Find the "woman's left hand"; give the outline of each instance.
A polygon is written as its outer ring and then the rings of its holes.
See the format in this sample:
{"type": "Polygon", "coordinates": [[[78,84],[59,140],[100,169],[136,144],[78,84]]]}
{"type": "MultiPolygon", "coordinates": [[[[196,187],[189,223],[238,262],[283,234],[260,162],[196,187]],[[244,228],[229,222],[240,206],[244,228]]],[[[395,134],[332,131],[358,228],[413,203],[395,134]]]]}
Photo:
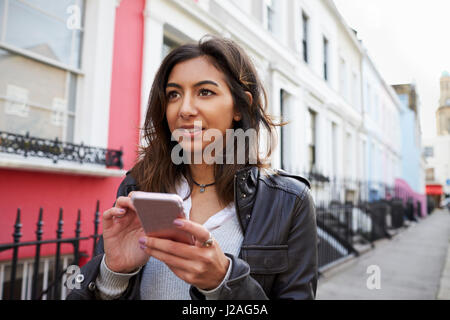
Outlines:
{"type": "Polygon", "coordinates": [[[179,229],[186,231],[194,236],[196,240],[194,246],[170,240],[151,237],[141,237],[139,240],[142,249],[149,255],[163,262],[180,278],[186,282],[200,289],[207,290],[211,290],[219,286],[226,274],[229,266],[229,261],[215,240],[211,246],[207,247],[202,244],[209,239],[210,233],[206,228],[199,224],[189,220],[183,219],[176,219],[176,224],[179,229]]]}

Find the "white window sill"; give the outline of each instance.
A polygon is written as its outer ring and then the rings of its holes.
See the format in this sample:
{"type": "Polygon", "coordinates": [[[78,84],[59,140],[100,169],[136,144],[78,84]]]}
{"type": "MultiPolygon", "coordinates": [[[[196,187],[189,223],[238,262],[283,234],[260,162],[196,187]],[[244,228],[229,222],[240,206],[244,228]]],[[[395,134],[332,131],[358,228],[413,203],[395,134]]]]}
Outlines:
{"type": "Polygon", "coordinates": [[[26,158],[22,156],[15,155],[4,153],[0,153],[0,169],[10,169],[30,171],[34,171],[56,173],[78,175],[84,175],[98,177],[122,177],[126,175],[127,170],[115,169],[109,169],[101,165],[85,164],[80,164],[70,161],[59,160],[56,164],[50,159],[45,158],[29,157],[26,158]]]}

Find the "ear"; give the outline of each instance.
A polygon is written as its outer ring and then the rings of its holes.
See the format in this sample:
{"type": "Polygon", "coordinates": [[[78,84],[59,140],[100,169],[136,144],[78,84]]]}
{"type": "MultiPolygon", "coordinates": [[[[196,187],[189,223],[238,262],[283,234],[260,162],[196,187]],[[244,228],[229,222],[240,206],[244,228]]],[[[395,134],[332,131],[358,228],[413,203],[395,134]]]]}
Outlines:
{"type": "Polygon", "coordinates": [[[240,113],[239,112],[235,112],[234,116],[233,118],[235,122],[236,120],[236,122],[241,120],[241,118],[242,118],[240,113]]]}
{"type": "MultiPolygon", "coordinates": [[[[248,101],[250,105],[253,103],[253,99],[252,95],[249,91],[245,91],[245,93],[247,97],[248,101]]],[[[233,118],[236,122],[237,121],[241,120],[242,117],[240,113],[238,112],[236,112],[233,118]]]]}
{"type": "Polygon", "coordinates": [[[251,106],[253,102],[253,98],[252,95],[249,91],[245,91],[245,95],[246,94],[249,101],[249,103],[251,106]]]}

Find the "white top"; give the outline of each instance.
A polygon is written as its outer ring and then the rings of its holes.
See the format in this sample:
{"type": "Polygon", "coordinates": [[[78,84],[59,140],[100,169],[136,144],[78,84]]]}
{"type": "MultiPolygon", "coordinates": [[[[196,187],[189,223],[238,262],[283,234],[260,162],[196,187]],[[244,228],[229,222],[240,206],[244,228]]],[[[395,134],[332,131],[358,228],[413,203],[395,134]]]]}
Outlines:
{"type": "MultiPolygon", "coordinates": [[[[211,232],[221,226],[229,220],[233,218],[237,219],[234,204],[232,201],[228,206],[211,216],[203,225],[206,228],[211,232]]],[[[176,187],[177,194],[181,196],[183,200],[190,192],[188,183],[184,176],[181,177],[181,183],[177,184],[176,187]]],[[[183,202],[183,208],[187,219],[191,218],[190,217],[190,213],[192,205],[192,201],[190,196],[185,200],[183,202]]]]}

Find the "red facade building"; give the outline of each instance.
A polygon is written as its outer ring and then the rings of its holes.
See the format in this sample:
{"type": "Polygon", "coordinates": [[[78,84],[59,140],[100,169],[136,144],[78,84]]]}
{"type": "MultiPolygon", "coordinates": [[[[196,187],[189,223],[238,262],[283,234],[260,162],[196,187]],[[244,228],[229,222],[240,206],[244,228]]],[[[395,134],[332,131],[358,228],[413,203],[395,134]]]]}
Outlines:
{"type": "MultiPolygon", "coordinates": [[[[94,215],[98,200],[100,214],[113,205],[118,187],[126,171],[133,166],[139,141],[139,129],[140,121],[144,0],[100,1],[52,1],[52,6],[38,8],[29,3],[1,2],[0,6],[10,6],[0,8],[0,16],[9,20],[0,24],[5,30],[0,30],[3,37],[0,41],[0,109],[0,161],[0,244],[12,242],[17,210],[21,211],[21,242],[35,240],[39,209],[43,208],[43,239],[55,239],[59,210],[63,209],[63,238],[74,237],[78,210],[81,212],[81,236],[93,235],[94,229],[94,215]],[[117,165],[80,163],[67,157],[55,162],[49,158],[29,154],[26,158],[20,149],[26,148],[25,137],[27,133],[31,144],[42,138],[53,141],[56,135],[59,141],[111,150],[122,150],[121,167],[117,165]],[[20,148],[11,148],[11,141],[19,141],[20,148]],[[13,22],[19,17],[23,17],[22,26],[13,22]],[[67,39],[68,48],[60,48],[63,40],[67,39]],[[47,30],[51,30],[53,38],[46,38],[47,30]],[[66,82],[57,80],[59,73],[66,82]],[[55,88],[59,85],[64,88],[58,92],[55,88]]],[[[35,246],[20,247],[19,258],[23,260],[35,255],[35,246]]],[[[0,263],[3,263],[4,281],[9,276],[5,268],[12,254],[9,250],[0,253],[0,263]]],[[[41,246],[42,257],[55,255],[55,244],[41,246]]],[[[81,242],[81,249],[88,255],[92,254],[92,240],[81,242]]],[[[67,244],[61,247],[62,253],[70,253],[74,248],[67,244]]]]}

